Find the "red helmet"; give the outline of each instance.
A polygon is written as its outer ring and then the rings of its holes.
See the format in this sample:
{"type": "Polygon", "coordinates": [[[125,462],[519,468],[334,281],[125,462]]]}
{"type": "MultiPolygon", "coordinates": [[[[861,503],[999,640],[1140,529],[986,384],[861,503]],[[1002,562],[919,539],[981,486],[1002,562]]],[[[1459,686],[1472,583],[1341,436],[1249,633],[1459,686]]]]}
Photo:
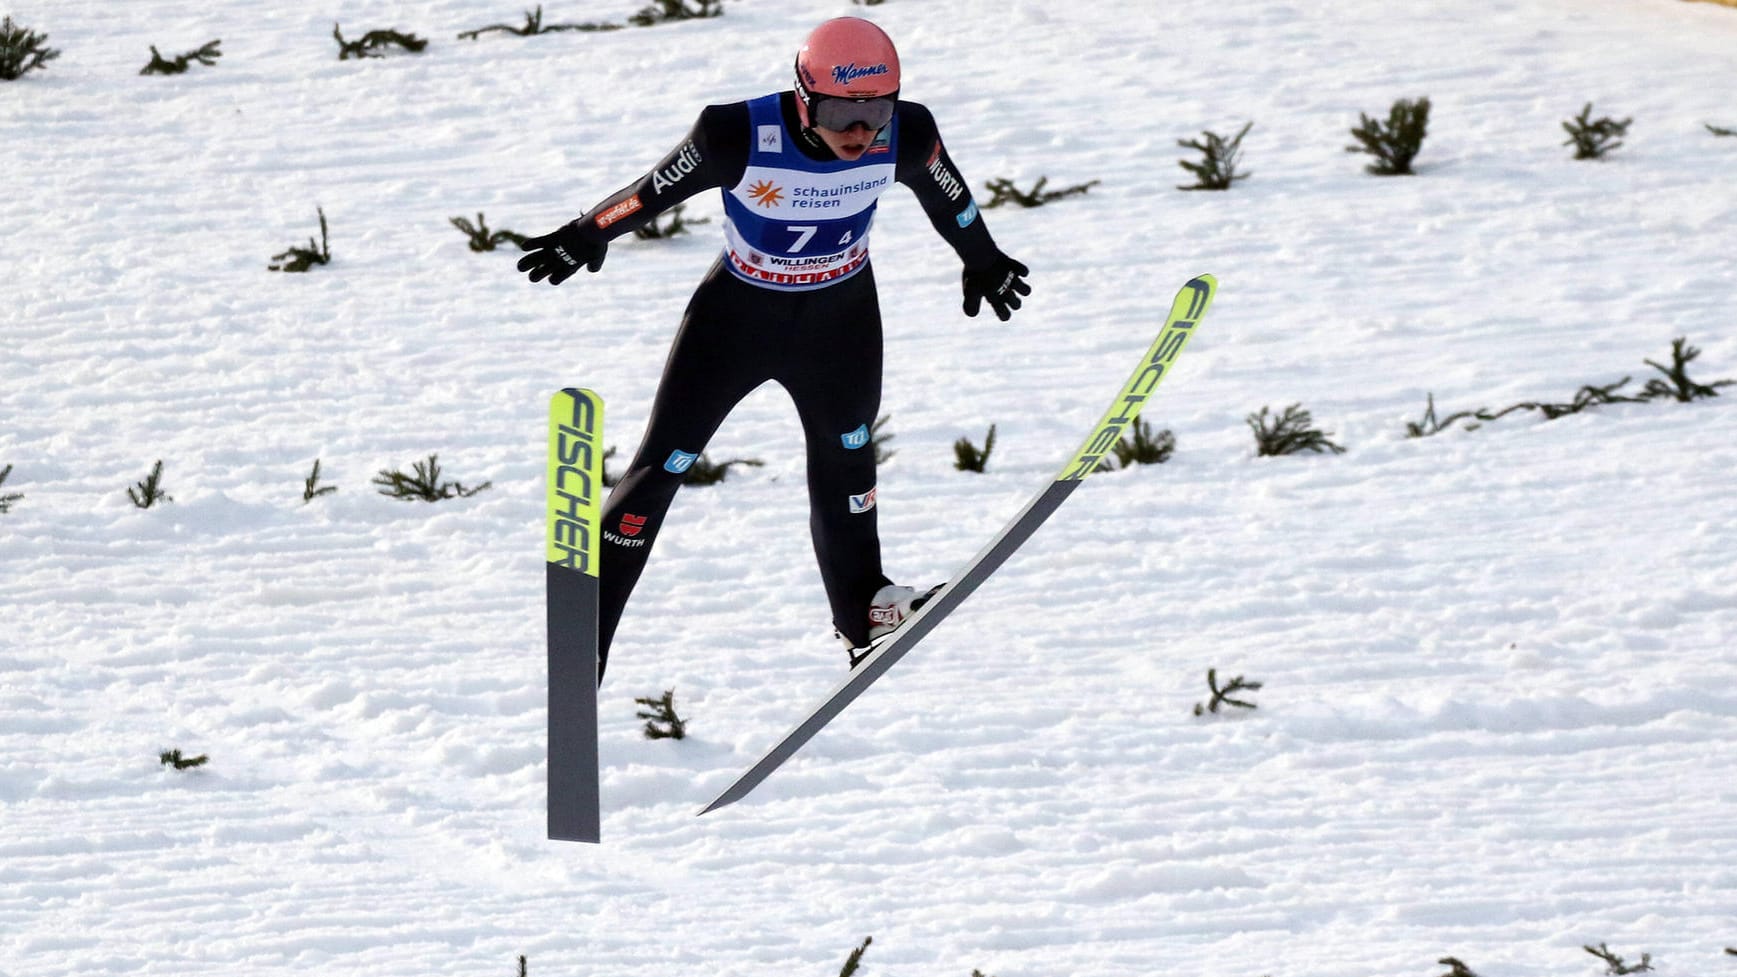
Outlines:
{"type": "Polygon", "coordinates": [[[795,68],[798,115],[805,128],[815,126],[842,131],[860,123],[875,131],[890,123],[900,84],[900,67],[897,52],[890,38],[874,23],[857,17],[840,17],[826,21],[811,32],[798,52],[795,68]]]}

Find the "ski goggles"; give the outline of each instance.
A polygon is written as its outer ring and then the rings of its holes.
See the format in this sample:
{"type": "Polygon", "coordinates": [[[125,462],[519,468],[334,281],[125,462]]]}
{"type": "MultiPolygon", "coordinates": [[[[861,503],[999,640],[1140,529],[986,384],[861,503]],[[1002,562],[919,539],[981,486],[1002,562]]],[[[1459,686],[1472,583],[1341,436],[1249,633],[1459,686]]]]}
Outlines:
{"type": "Polygon", "coordinates": [[[811,93],[807,102],[810,125],[843,133],[859,123],[872,131],[878,131],[890,124],[896,109],[897,95],[864,98],[853,98],[811,93]]]}

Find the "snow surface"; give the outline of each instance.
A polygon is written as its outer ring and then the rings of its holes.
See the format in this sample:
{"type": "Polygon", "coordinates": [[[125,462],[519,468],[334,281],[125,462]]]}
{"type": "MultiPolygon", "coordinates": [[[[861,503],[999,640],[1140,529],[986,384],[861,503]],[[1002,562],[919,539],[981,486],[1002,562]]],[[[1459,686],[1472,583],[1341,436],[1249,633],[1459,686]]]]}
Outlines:
{"type": "MultiPolygon", "coordinates": [[[[457,31],[523,19],[515,3],[460,0],[344,3],[21,0],[7,9],[64,55],[0,91],[0,462],[20,500],[0,521],[0,969],[10,975],[509,975],[522,952],[533,975],[832,974],[870,933],[863,975],[1438,975],[1451,954],[1485,977],[1602,974],[1588,943],[1675,977],[1737,974],[1737,580],[1737,388],[1716,399],[1605,406],[1547,423],[1534,412],[1409,440],[1432,393],[1439,413],[1570,398],[1582,384],[1644,383],[1680,335],[1703,350],[1697,380],[1737,378],[1737,144],[1704,126],[1737,127],[1737,10],[1673,0],[1174,0],[1161,4],[1035,0],[732,0],[721,19],[607,33],[456,40],[457,31]],[[679,140],[701,106],[782,87],[796,41],[824,16],[871,15],[902,45],[908,96],[931,105],[969,181],[1100,185],[1047,208],[985,212],[998,241],[1032,266],[1035,295],[1011,324],[959,314],[956,262],[902,189],[887,195],[874,243],[887,325],[890,448],[879,491],[888,571],[912,584],[942,580],[1058,469],[1139,356],[1174,288],[1202,271],[1222,279],[1219,301],[1147,416],[1179,441],[1170,463],[1096,477],[972,600],[752,798],[701,820],[693,814],[842,676],[808,544],[795,414],[775,388],[746,400],[710,450],[767,464],[682,495],[628,615],[603,694],[604,845],[545,842],[540,522],[545,398],[565,384],[600,390],[622,455],[632,451],[682,304],[718,248],[718,231],[616,246],[604,271],[553,290],[524,282],[510,253],[471,254],[450,216],[541,234],[639,173],[679,140]],[[1422,95],[1435,106],[1417,177],[1379,179],[1343,148],[1358,117],[1422,95]],[[1181,193],[1180,140],[1250,122],[1242,181],[1229,194],[1181,193]],[[1300,402],[1348,453],[1257,459],[1245,415],[1300,402]],[[433,506],[384,499],[369,479],[430,455],[482,494],[433,506]],[[1633,124],[1627,144],[1600,162],[1573,162],[1559,124],[1587,103],[1633,124]],[[339,62],[332,22],[350,37],[389,26],[431,39],[423,55],[339,62]],[[1256,710],[1196,718],[1208,668],[1262,682],[1256,710]],[[329,217],[334,263],[301,276],[267,272],[269,257],[317,232],[316,206],[329,217]],[[671,689],[691,727],[683,742],[642,739],[634,699],[671,689]],[[152,43],[169,56],[216,38],[222,61],[175,77],[138,77],[152,43]],[[951,445],[997,424],[989,472],[954,472],[951,445]],[[139,511],[125,493],[159,458],[173,503],[139,511]],[[338,493],[302,505],[302,482],[316,458],[338,493]],[[167,748],[211,759],[179,774],[156,762],[167,748]]],[[[624,20],[640,0],[555,1],[545,21],[624,20]]]]}

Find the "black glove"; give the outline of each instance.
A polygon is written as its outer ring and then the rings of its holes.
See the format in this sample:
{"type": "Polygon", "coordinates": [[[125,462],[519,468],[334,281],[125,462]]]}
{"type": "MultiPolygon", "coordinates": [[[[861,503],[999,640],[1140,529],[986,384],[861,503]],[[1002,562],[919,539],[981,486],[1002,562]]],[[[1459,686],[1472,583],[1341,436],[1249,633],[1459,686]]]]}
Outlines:
{"type": "Polygon", "coordinates": [[[559,285],[574,274],[582,265],[594,273],[602,267],[607,253],[607,242],[586,233],[577,220],[568,224],[549,234],[526,239],[521,247],[530,253],[521,258],[517,265],[519,271],[526,272],[533,283],[547,278],[550,285],[559,285]]]}
{"type": "Polygon", "coordinates": [[[1023,279],[1030,272],[1024,264],[997,251],[991,263],[979,268],[967,268],[962,271],[963,309],[966,315],[974,317],[978,314],[983,300],[987,299],[998,318],[1003,321],[1010,319],[1013,310],[1021,307],[1021,295],[1029,295],[1032,289],[1023,279]]]}

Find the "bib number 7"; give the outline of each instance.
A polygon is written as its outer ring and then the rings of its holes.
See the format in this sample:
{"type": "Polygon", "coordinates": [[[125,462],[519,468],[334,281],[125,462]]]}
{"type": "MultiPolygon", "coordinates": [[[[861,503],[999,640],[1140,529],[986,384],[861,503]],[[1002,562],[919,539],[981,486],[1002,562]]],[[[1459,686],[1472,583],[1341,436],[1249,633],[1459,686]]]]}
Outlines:
{"type": "Polygon", "coordinates": [[[802,249],[818,231],[818,225],[788,225],[786,229],[798,236],[795,243],[790,246],[787,252],[793,254],[799,253],[802,249]]]}

